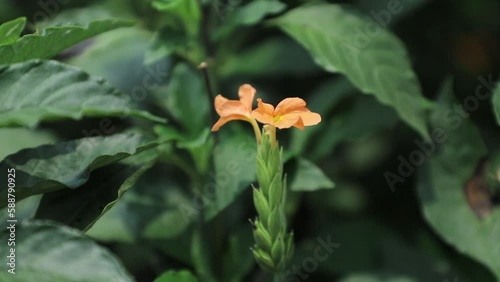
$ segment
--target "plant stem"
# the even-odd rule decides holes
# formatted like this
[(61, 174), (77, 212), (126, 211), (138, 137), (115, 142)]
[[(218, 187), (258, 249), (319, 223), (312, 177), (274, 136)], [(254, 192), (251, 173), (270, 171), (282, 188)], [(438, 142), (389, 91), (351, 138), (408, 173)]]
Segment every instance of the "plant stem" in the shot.
[[(211, 109), (214, 109), (214, 105), (213, 103), (215, 96), (213, 91), (209, 73), (208, 70), (208, 65), (206, 62), (202, 62), (198, 67), (202, 72), (206, 88), (207, 97), (211, 106)], [(215, 117), (213, 110), (210, 110), (210, 119), (213, 125), (216, 122)]]
[(254, 119), (250, 119), (250, 123), (251, 123), (254, 130), (254, 131), (256, 138), (258, 144), (260, 144), (261, 140), (261, 132), (256, 120)]

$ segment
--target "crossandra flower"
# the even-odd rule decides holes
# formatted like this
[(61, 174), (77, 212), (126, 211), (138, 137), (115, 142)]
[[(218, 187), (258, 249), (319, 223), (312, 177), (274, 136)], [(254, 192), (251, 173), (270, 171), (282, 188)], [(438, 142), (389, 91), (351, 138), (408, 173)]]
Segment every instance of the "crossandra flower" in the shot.
[(254, 119), (251, 114), (252, 110), (252, 106), (256, 91), (250, 84), (245, 84), (240, 87), (238, 93), (240, 100), (230, 100), (226, 98), (219, 94), (215, 99), (215, 108), (220, 117), (218, 121), (214, 125), (212, 128), (212, 131), (218, 131), (220, 127), (230, 121), (235, 120), (242, 120), (250, 122)]
[(225, 124), (230, 121), (237, 120), (242, 120), (251, 123), (254, 130), (256, 136), (257, 142), (260, 142), (261, 134), (259, 127), (256, 120), (252, 115), (252, 107), (256, 91), (250, 84), (245, 84), (240, 87), (238, 93), (240, 100), (230, 100), (224, 97), (220, 94), (216, 96), (214, 103), (216, 111), (220, 117), (218, 121), (212, 126), (212, 131), (217, 131)]
[(306, 103), (303, 99), (294, 97), (296, 98), (286, 98), (279, 103), (275, 108), (270, 104), (265, 103), (259, 98), (257, 99), (259, 107), (252, 112), (252, 116), (258, 121), (281, 129), (288, 128), (293, 126), (303, 130), (305, 126), (317, 125), (321, 121), (321, 117), (319, 114), (312, 112), (306, 108)]

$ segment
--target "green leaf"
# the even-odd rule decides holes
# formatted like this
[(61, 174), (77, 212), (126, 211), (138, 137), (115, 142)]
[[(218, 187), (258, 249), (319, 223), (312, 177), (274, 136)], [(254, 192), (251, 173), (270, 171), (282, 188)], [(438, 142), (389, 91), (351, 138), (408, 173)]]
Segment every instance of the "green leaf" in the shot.
[(211, 181), (205, 185), (217, 185), (216, 195), (207, 195), (209, 201), (206, 207), (206, 212), (205, 216), (207, 220), (211, 219), (228, 206), (238, 197), (243, 190), (250, 187), (250, 182), (255, 180), (256, 176), (256, 143), (253, 137), (247, 132), (242, 132), (236, 131), (230, 135), (221, 135), (220, 140), (213, 153), (214, 157), (215, 169), (214, 173), (210, 175)]
[[(110, 7), (105, 7), (107, 4), (99, 5), (100, 4), (94, 5), (91, 4), (81, 8), (73, 8), (63, 9), (53, 16), (42, 21), (35, 22), (37, 28), (46, 28), (52, 26), (83, 26), (93, 21), (100, 20), (108, 20), (111, 18), (116, 18), (124, 15), (124, 19), (129, 17), (126, 12), (122, 11), (115, 7), (115, 9), (111, 9)], [(128, 5), (123, 5), (124, 7), (122, 9), (126, 7)]]
[[(8, 273), (4, 265), (0, 274), (0, 280), (15, 282), (38, 281), (43, 282), (112, 281), (134, 281), (114, 255), (91, 240), (76, 230), (49, 222), (39, 221), (23, 223), (16, 226), (16, 271), (15, 275)], [(7, 242), (9, 235), (8, 230), (3, 229), (0, 235), (1, 242)]]
[(177, 20), (177, 24), (184, 27), (184, 29), (191, 38), (197, 35), (199, 31), (200, 22), (202, 17), (200, 3), (196, 0), (153, 0), (152, 3), (153, 8), (175, 18)]
[[(193, 205), (192, 198), (187, 195), (177, 186), (170, 182), (164, 180), (160, 181), (152, 181), (139, 183), (134, 191), (126, 201), (129, 216), (122, 219), (128, 222), (130, 217), (137, 218), (134, 225), (128, 224), (134, 227), (134, 230), (140, 237), (152, 240), (165, 239), (173, 238), (182, 234), (190, 224), (190, 220), (197, 217), (198, 211)], [(157, 190), (162, 189), (167, 191), (157, 192), (153, 189)]]
[[(216, 5), (216, 11), (221, 21), (225, 21), (221, 29), (216, 31), (215, 36), (217, 38), (226, 37), (239, 26), (249, 26), (254, 25), (262, 21), (266, 16), (280, 13), (286, 9), (287, 5), (277, 0), (255, 0), (257, 1), (252, 1), (245, 5), (237, 8), (225, 15), (226, 10), (222, 6), (220, 10)], [(226, 5), (225, 3), (220, 5)]]
[(138, 26), (134, 26), (129, 28), (115, 30), (99, 35), (92, 39), (92, 44), (86, 48), (80, 53), (65, 62), (77, 67), (95, 76), (102, 77), (125, 93), (130, 95), (135, 101), (141, 104), (153, 90), (161, 87), (160, 85), (169, 77), (168, 68), (166, 64), (160, 66), (156, 65), (144, 67), (142, 60), (152, 37), (152, 33)]
[(286, 9), (287, 5), (279, 1), (273, 0), (256, 0), (258, 1), (253, 1), (242, 7), (237, 8), (234, 13), (230, 14), (231, 20), (232, 20), (231, 24), (252, 25), (259, 23), (264, 17), (282, 12)]
[(113, 116), (124, 117), (130, 115), (160, 122), (165, 121), (148, 113), (131, 108), (132, 104), (128, 97), (120, 92), (110, 84), (99, 78), (92, 77), (76, 68), (54, 61), (35, 61), (0, 67), (0, 88), (5, 89), (0, 95), (0, 126), (26, 126), (33, 127), (43, 121), (59, 120), (65, 118), (80, 119), (84, 116), (96, 117), (107, 116)]
[(153, 150), (149, 150), (126, 159), (119, 163), (100, 168), (92, 172), (87, 183), (75, 189), (65, 189), (45, 194), (41, 201), (35, 217), (39, 219), (48, 219), (57, 221), (71, 227), (86, 231), (119, 200), (124, 193), (148, 170), (149, 170), (156, 160), (158, 154)]
[(187, 38), (185, 33), (181, 31), (171, 27), (164, 27), (155, 33), (151, 41), (148, 49), (145, 55), (144, 64), (149, 65), (167, 57), (175, 53), (184, 54), (189, 45), (193, 43)]
[(192, 137), (197, 137), (207, 126), (207, 122), (209, 115), (211, 101), (209, 101), (203, 82), (201, 72), (193, 69), (186, 64), (180, 64), (176, 65), (173, 71), (171, 77), (167, 90), (158, 96), (160, 105), (176, 119)]
[[(468, 182), (476, 177), (481, 177), (480, 162), (486, 153), (486, 147), (479, 132), (474, 126), (471, 121), (466, 119), (459, 113), (450, 111), (456, 103), (453, 97), (452, 85), (449, 80), (442, 88), (439, 108), (432, 114), (431, 121), (434, 130), (442, 131), (440, 136), (446, 136), (432, 143), (435, 151), (430, 153), (418, 173), (418, 192), (425, 218), (437, 233), (447, 242), (453, 246), (460, 252), (470, 256), (485, 265), (500, 279), (500, 248), (498, 248), (498, 238), (500, 238), (500, 210), (497, 206), (481, 216), (475, 212), (475, 207), (468, 203), (468, 189), (472, 189), (475, 194), (469, 197), (484, 197), (481, 191), (477, 179), (473, 183)], [(428, 148), (432, 148), (429, 144)]]
[(38, 34), (30, 34), (24, 36), (14, 43), (0, 46), (0, 65), (17, 63), (34, 59), (45, 59), (53, 57), (62, 51), (84, 40), (107, 31), (122, 27), (132, 26), (134, 22), (125, 20), (115, 19), (107, 19), (105, 20), (98, 20), (90, 22), (86, 27), (78, 26), (48, 27), (44, 29)]
[[(198, 172), (202, 174), (206, 173), (210, 167), (210, 162), (215, 139), (213, 138), (209, 128), (205, 128), (197, 135), (189, 136), (188, 133), (184, 133), (173, 127), (169, 126), (158, 125), (153, 128), (161, 141), (175, 141), (177, 148), (184, 149), (189, 152)], [(164, 155), (166, 161), (178, 164), (180, 158), (172, 153), (171, 155)]]
[(26, 19), (25, 17), (21, 17), (14, 20), (4, 23), (0, 25), (0, 45), (9, 44), (10, 44), (18, 40), (19, 37), (24, 29), (26, 23)]
[(322, 170), (313, 163), (303, 158), (299, 158), (297, 161), (297, 166), (296, 173), (294, 177), (290, 182), (290, 190), (295, 191), (309, 191), (307, 192), (315, 191), (321, 189), (329, 189), (334, 188), (335, 184), (324, 174)]
[[(18, 223), (23, 222), (27, 220), (31, 220), (34, 216), (38, 207), (42, 195), (35, 195), (22, 200), (23, 201), (16, 202), (15, 210), (16, 212), (16, 219)], [(0, 209), (0, 227), (2, 230), (8, 226), (9, 224), (8, 220), (10, 219), (8, 209), (10, 208), (6, 207), (4, 209)]]
[(0, 128), (0, 160), (2, 160), (7, 156), (25, 148), (35, 147), (41, 145), (55, 142), (57, 139), (54, 135), (47, 131), (37, 130), (32, 130), (24, 128)]
[(181, 140), (177, 143), (177, 147), (185, 149), (190, 152), (196, 166), (198, 172), (202, 174), (208, 172), (214, 144), (214, 140), (212, 136), (209, 128), (205, 128), (205, 130), (200, 132), (199, 136), (194, 139), (190, 140)]
[(186, 270), (174, 271), (176, 270), (170, 270), (164, 273), (154, 280), (154, 282), (198, 282), (198, 280), (190, 271)]
[(344, 74), (360, 89), (365, 93), (376, 96), (379, 101), (396, 109), (401, 118), (425, 137), (429, 136), (426, 124), (425, 112), (431, 103), (423, 97), (417, 78), (411, 67), (407, 52), (400, 40), (391, 33), (379, 26), (376, 34), (366, 33), (365, 29), (369, 22), (345, 10), (341, 6), (330, 4), (320, 4), (300, 7), (288, 12), (273, 22), (281, 28), (306, 48), (311, 54), (317, 63), (330, 72)]
[(109, 241), (130, 242), (136, 240), (162, 241), (172, 239), (179, 240), (179, 235), (183, 234), (190, 223), (198, 217), (198, 210), (193, 205), (193, 199), (173, 179), (172, 175), (167, 173), (168, 167), (158, 163), (141, 177), (120, 199), (109, 211), (101, 217), (89, 231), (88, 234), (100, 240)]
[[(137, 134), (118, 134), (106, 137), (94, 137), (81, 139), (49, 145), (45, 145), (30, 149), (26, 149), (5, 158), (0, 164), (0, 170), (6, 171), (10, 168), (16, 168), (16, 190), (15, 194), (18, 201), (29, 196), (58, 190), (66, 187), (73, 189), (82, 185), (89, 179), (90, 172), (96, 169), (110, 164), (157, 145), (147, 140), (142, 136)], [(0, 189), (0, 208), (7, 205), (7, 186), (3, 185)], [(0, 174), (0, 180), (7, 183), (7, 173)]]

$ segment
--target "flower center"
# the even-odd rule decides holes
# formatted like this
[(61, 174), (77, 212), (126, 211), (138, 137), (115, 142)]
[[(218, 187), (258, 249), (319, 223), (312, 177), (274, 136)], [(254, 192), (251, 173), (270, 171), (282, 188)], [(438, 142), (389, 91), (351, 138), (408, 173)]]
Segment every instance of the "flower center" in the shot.
[(274, 123), (281, 121), (283, 118), (283, 116), (282, 115), (278, 115), (274, 117)]

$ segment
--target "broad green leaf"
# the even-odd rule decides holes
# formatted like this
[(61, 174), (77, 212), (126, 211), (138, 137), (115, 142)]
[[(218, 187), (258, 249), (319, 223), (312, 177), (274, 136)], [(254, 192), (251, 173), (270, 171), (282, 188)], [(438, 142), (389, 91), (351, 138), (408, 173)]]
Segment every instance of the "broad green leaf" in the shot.
[(6, 44), (10, 44), (18, 40), (24, 28), (26, 23), (26, 17), (22, 17), (17, 19), (4, 23), (0, 25), (0, 46)]
[(176, 270), (170, 270), (164, 273), (154, 280), (154, 282), (198, 282), (198, 280), (190, 271), (186, 270), (174, 271)]
[(18, 151), (25, 148), (35, 147), (41, 145), (55, 142), (57, 139), (54, 135), (47, 131), (37, 130), (32, 130), (24, 128), (0, 128), (0, 160), (4, 159), (5, 157)]
[(209, 128), (205, 128), (205, 130), (200, 132), (200, 134), (194, 139), (188, 140), (184, 140), (177, 142), (177, 147), (189, 151), (199, 173), (202, 174), (206, 173), (210, 167), (210, 162), (214, 145), (214, 139)]
[(486, 155), (486, 148), (479, 132), (471, 122), (458, 113), (450, 111), (456, 103), (453, 97), (452, 86), (450, 81), (443, 86), (439, 107), (433, 114), (431, 118), (432, 128), (441, 131), (440, 136), (444, 136), (439, 143), (433, 142), (434, 148), (419, 170), (418, 176), (418, 193), (425, 218), (432, 227), (446, 242), (450, 244), (460, 252), (470, 256), (485, 265), (500, 279), (500, 246), (497, 241), (500, 236), (500, 208), (494, 207), (481, 217), (476, 214), (474, 207), (469, 204), (466, 188), (471, 185), (477, 195), (469, 195), (469, 197), (482, 197), (476, 186), (481, 185), (476, 182), (468, 183), (474, 177), (482, 177), (477, 175), (480, 161)]
[(103, 6), (107, 4), (97, 5), (86, 5), (85, 8), (74, 8), (64, 9), (58, 13), (53, 17), (36, 23), (37, 28), (46, 28), (52, 26), (83, 26), (93, 21), (100, 20), (108, 20), (111, 18), (121, 18), (122, 15), (124, 20), (129, 16), (121, 14), (115, 10), (111, 10)]
[[(96, 169), (110, 164), (157, 145), (147, 140), (143, 136), (136, 134), (118, 134), (106, 137), (93, 137), (58, 143), (53, 145), (45, 145), (30, 149), (25, 149), (7, 157), (0, 163), (0, 170), (7, 171), (10, 167), (16, 170), (15, 176), (16, 181), (15, 196), (18, 201), (29, 196), (53, 191), (67, 187), (73, 189), (83, 185), (89, 178), (90, 172)], [(7, 185), (0, 187), (0, 208), (7, 205)], [(7, 173), (0, 174), (0, 180), (7, 184)]]
[(341, 109), (344, 110), (333, 114), (331, 120), (326, 122), (326, 127), (316, 137), (316, 141), (308, 153), (313, 160), (326, 155), (337, 145), (343, 141), (353, 142), (375, 133), (375, 132), (392, 128), (397, 124), (398, 118), (394, 111), (390, 108), (379, 103), (371, 97), (361, 96), (355, 99), (350, 107)]
[(194, 65), (198, 65), (206, 57), (205, 50), (200, 41), (199, 35), (200, 31), (202, 16), (202, 9), (200, 1), (194, 0), (152, 0), (152, 7), (163, 13), (163, 25), (156, 34), (150, 45), (150, 47), (145, 57), (145, 64), (150, 64), (172, 54), (176, 54)]
[(353, 274), (346, 277), (347, 278), (341, 280), (341, 282), (416, 282), (419, 280), (413, 278), (396, 275), (378, 274)]
[(315, 191), (321, 189), (330, 189), (335, 187), (335, 184), (326, 176), (322, 170), (313, 163), (303, 158), (298, 158), (297, 163), (296, 172), (294, 177), (288, 181), (290, 190), (295, 191), (309, 191), (307, 192)]
[[(226, 37), (239, 26), (249, 26), (254, 25), (262, 21), (267, 16), (277, 14), (286, 9), (287, 5), (277, 0), (255, 0), (257, 1), (252, 1), (243, 6), (232, 7), (234, 8), (234, 10), (228, 11), (227, 7), (220, 7), (216, 5), (216, 11), (220, 20), (224, 22), (220, 30), (216, 30), (215, 37), (217, 38)], [(225, 3), (221, 5), (229, 5)]]
[[(21, 201), (16, 202), (16, 212), (15, 216), (18, 223), (20, 223), (33, 218), (36, 212), (38, 206), (41, 199), (41, 195), (35, 195), (24, 199)], [(8, 211), (8, 207), (3, 208), (5, 209), (0, 209), (0, 227), (2, 230), (9, 225), (8, 219), (10, 219), (10, 214)]]
[(164, 27), (154, 34), (149, 47), (145, 55), (144, 64), (148, 65), (158, 61), (176, 53), (182, 55), (186, 53), (186, 48), (193, 43), (187, 38), (185, 33), (174, 28), (168, 27)]
[(110, 211), (102, 216), (88, 232), (89, 235), (100, 240), (109, 241), (130, 242), (134, 240), (152, 240), (156, 241), (173, 239), (182, 234), (191, 223), (191, 219), (197, 218), (199, 210), (193, 207), (192, 198), (180, 188), (180, 185), (172, 180), (171, 174), (167, 174), (168, 167), (158, 164), (149, 170), (130, 188), (110, 210)]
[[(135, 240), (134, 235), (130, 229), (127, 226), (124, 220), (122, 220), (123, 214), (124, 209), (122, 203), (124, 201), (122, 197), (122, 200), (118, 201), (117, 204), (112, 207), (109, 212), (106, 213), (95, 222), (89, 230), (85, 232), (86, 235), (96, 240), (103, 242), (111, 242), (130, 243), (134, 243)], [(123, 196), (125, 197), (128, 193)]]
[(80, 53), (65, 62), (77, 67), (93, 75), (102, 77), (114, 85), (123, 92), (130, 95), (134, 102), (141, 104), (151, 97), (151, 91), (157, 88), (170, 76), (169, 69), (170, 68), (167, 64), (161, 65), (144, 66), (142, 61), (151, 39), (154, 34), (137, 26), (124, 29), (118, 29), (99, 35), (92, 39), (92, 44)]
[(214, 157), (215, 168), (214, 172), (210, 174), (210, 180), (205, 183), (203, 189), (203, 194), (206, 198), (205, 205), (206, 206), (205, 215), (206, 219), (211, 219), (228, 206), (238, 197), (243, 190), (250, 187), (250, 183), (255, 180), (256, 174), (256, 143), (252, 135), (247, 132), (242, 132), (236, 131), (230, 135), (220, 136), (220, 142), (215, 148), (213, 153)]
[(370, 22), (350, 13), (340, 6), (331, 4), (320, 4), (300, 7), (293, 10), (280, 17), (273, 22), (295, 39), (310, 52), (317, 63), (330, 72), (344, 74), (357, 87), (367, 94), (374, 95), (381, 102), (394, 108), (403, 120), (425, 137), (429, 136), (426, 124), (425, 112), (430, 106), (430, 102), (423, 97), (417, 78), (411, 67), (407, 52), (401, 41), (391, 33), (371, 21), (376, 28), (376, 33), (366, 29)]
[[(0, 276), (0, 281), (21, 282), (34, 281), (49, 282), (119, 281), (124, 282), (135, 281), (114, 255), (106, 249), (100, 246), (77, 230), (46, 221), (38, 221), (36, 222), (27, 222), (16, 226), (16, 264), (15, 275), (8, 273), (4, 262)], [(8, 230), (3, 229), (0, 235), (1, 242), (7, 242), (9, 235)], [(5, 252), (5, 256), (10, 255)]]
[[(129, 216), (123, 218), (139, 238), (145, 238), (151, 240), (162, 240), (174, 238), (182, 234), (191, 223), (190, 216), (195, 216), (199, 211), (192, 207), (192, 199), (187, 195), (174, 183), (168, 180), (156, 178), (156, 181), (142, 181), (138, 183), (131, 194), (125, 200)], [(149, 174), (151, 179), (154, 174)], [(189, 210), (185, 211), (186, 206)]]
[(83, 185), (75, 189), (66, 189), (44, 194), (39, 207), (35, 216), (38, 219), (48, 219), (57, 221), (71, 227), (86, 231), (119, 200), (124, 193), (153, 165), (156, 159), (157, 155), (154, 150), (149, 150), (128, 158), (121, 162), (100, 168), (92, 172), (87, 182)]
[(107, 31), (122, 27), (132, 26), (134, 22), (118, 19), (108, 19), (104, 20), (98, 20), (91, 22), (86, 26), (74, 26), (48, 27), (44, 29), (38, 34), (30, 34), (24, 36), (14, 43), (0, 46), (0, 65), (17, 63), (34, 59), (45, 59), (53, 57), (62, 51), (84, 40)]
[(177, 24), (183, 26), (185, 30), (190, 37), (193, 37), (197, 35), (199, 31), (200, 23), (202, 16), (199, 1), (195, 0), (153, 0), (152, 3), (153, 8), (175, 18), (177, 20)]
[(265, 16), (279, 13), (286, 9), (286, 4), (276, 0), (256, 0), (258, 1), (253, 1), (242, 7), (238, 7), (235, 12), (230, 14), (231, 20), (231, 24), (253, 25), (261, 21)]
[(33, 127), (43, 121), (61, 120), (65, 118), (80, 119), (84, 116), (96, 117), (107, 116), (113, 116), (124, 117), (130, 115), (161, 122), (165, 121), (146, 112), (133, 109), (130, 99), (104, 80), (100, 78), (93, 77), (73, 67), (54, 61), (35, 61), (0, 67), (0, 89), (4, 89), (0, 96), (0, 126), (24, 126)]
[(192, 137), (196, 137), (207, 127), (211, 101), (210, 101), (203, 83), (201, 71), (196, 71), (185, 64), (178, 64), (173, 70), (167, 90), (159, 95), (158, 98), (161, 106), (171, 114), (184, 128)]
[[(161, 147), (165, 151), (163, 155), (165, 161), (173, 163), (178, 165), (194, 178), (197, 178), (193, 174), (202, 175), (208, 172), (210, 165), (214, 143), (214, 139), (209, 128), (206, 128), (197, 135), (199, 136), (190, 136), (170, 126), (157, 125), (153, 128), (162, 142), (171, 141), (175, 142), (171, 147)], [(197, 172), (178, 162), (183, 158), (172, 152), (174, 147), (184, 149), (189, 152), (193, 161)]]
[(172, 115), (183, 128), (180, 130), (166, 126), (156, 126), (155, 130), (162, 140), (166, 139), (176, 141), (176, 146), (189, 151), (199, 173), (204, 174), (208, 170), (214, 142), (208, 126), (209, 121), (210, 102), (202, 83), (201, 73), (196, 73), (187, 64), (178, 64), (173, 71), (171, 80), (166, 90), (157, 94), (158, 102), (166, 111)]

